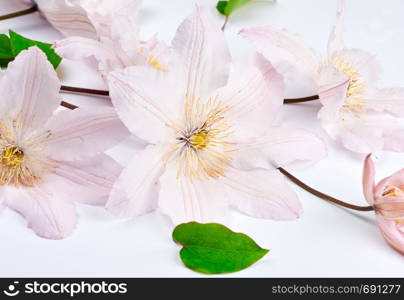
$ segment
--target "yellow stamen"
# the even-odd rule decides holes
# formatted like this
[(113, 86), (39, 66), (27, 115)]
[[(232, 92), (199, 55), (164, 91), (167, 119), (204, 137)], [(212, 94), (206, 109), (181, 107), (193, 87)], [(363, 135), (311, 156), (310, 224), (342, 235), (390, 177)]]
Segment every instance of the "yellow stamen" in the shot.
[(22, 163), (24, 156), (23, 151), (17, 147), (13, 145), (9, 145), (3, 149), (1, 156), (1, 163), (3, 166), (10, 167), (14, 167), (19, 165)]
[(149, 65), (155, 69), (159, 71), (160, 71), (164, 72), (168, 70), (160, 63), (160, 61), (152, 55), (150, 55), (148, 59), (147, 64)]
[(382, 196), (386, 197), (397, 198), (402, 198), (404, 195), (404, 188), (392, 186), (389, 187), (388, 186), (384, 192), (383, 192)]

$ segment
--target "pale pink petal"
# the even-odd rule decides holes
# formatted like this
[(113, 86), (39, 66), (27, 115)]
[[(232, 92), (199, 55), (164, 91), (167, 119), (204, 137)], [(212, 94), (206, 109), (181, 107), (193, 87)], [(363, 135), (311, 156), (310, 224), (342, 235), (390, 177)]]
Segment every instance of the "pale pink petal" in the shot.
[(177, 84), (183, 86), (186, 93), (189, 97), (199, 97), (203, 99), (219, 87), (224, 86), (228, 79), (230, 59), (231, 59), (226, 41), (218, 23), (206, 12), (201, 8), (197, 7), (193, 13), (186, 19), (180, 25), (172, 42), (172, 46), (177, 59), (180, 70), (177, 80)]
[(77, 221), (77, 217), (74, 203), (72, 198), (69, 199), (64, 193), (63, 186), (61, 187), (55, 176), (48, 176), (39, 187), (27, 188), (16, 188), (12, 186), (4, 186), (4, 195), (7, 206), (21, 214), (27, 221), (30, 228), (38, 235), (45, 238), (56, 239), (60, 239), (69, 235), (75, 228)]
[(248, 28), (241, 30), (240, 34), (254, 45), (257, 51), (263, 54), (275, 67), (281, 74), (287, 77), (292, 77), (297, 73), (303, 75), (304, 78), (310, 80), (314, 90), (315, 85), (313, 80), (319, 66), (317, 58), (313, 52), (300, 37), (291, 34), (285, 31), (278, 30), (269, 26), (264, 27)]
[(181, 112), (179, 104), (183, 102), (182, 91), (176, 83), (176, 79), (168, 72), (161, 72), (149, 67), (131, 67), (124, 70), (113, 72), (109, 75), (108, 80), (111, 98), (113, 104), (119, 116), (129, 130), (137, 136), (149, 142), (153, 143), (157, 142), (163, 137), (169, 126), (173, 125), (178, 116)]
[(275, 117), (283, 103), (284, 86), (282, 77), (262, 55), (256, 54), (239, 61), (233, 64), (231, 70), (228, 84), (214, 93), (214, 97), (221, 101), (230, 108), (227, 115), (233, 122), (234, 131), (242, 135), (249, 136), (259, 136), (265, 133), (270, 127), (274, 121)]
[(328, 51), (329, 55), (331, 55), (335, 52), (342, 50), (344, 48), (343, 35), (344, 14), (345, 6), (345, 1), (343, 0), (338, 0), (337, 5), (337, 9), (336, 20), (332, 31), (330, 34), (328, 42)]
[[(79, 36), (91, 38), (96, 38), (96, 34), (94, 26), (88, 18), (87, 14), (83, 8), (79, 5), (74, 5), (68, 4), (66, 0), (34, 0), (38, 5), (39, 9), (49, 22), (65, 36)], [(70, 4), (71, 3), (75, 2), (69, 0)]]
[(43, 139), (43, 144), (47, 147), (46, 151), (53, 159), (62, 160), (72, 160), (81, 159), (104, 151), (114, 146), (128, 137), (130, 133), (124, 125), (119, 119), (114, 109), (107, 107), (98, 107), (97, 109), (83, 108), (77, 109), (73, 111), (67, 110), (58, 113), (45, 125), (48, 130)]
[(385, 150), (399, 152), (404, 152), (404, 129), (402, 128), (398, 128), (396, 129), (388, 130), (384, 131), (384, 139), (385, 141), (383, 149)]
[(312, 163), (322, 159), (327, 155), (327, 151), (325, 143), (318, 137), (314, 134), (304, 130), (288, 128), (279, 128), (273, 127), (263, 136), (246, 139), (239, 139), (237, 143), (240, 150), (234, 153), (233, 158), (233, 163), (237, 168), (246, 169), (262, 168), (269, 169), (284, 167), (296, 166), (302, 164)]
[(382, 216), (378, 214), (377, 213), (376, 218), (377, 222), (384, 237), (389, 244), (396, 250), (403, 254), (404, 254), (404, 224), (402, 223), (397, 223), (395, 220), (387, 219)]
[(228, 201), (239, 210), (253, 217), (259, 218), (281, 220), (297, 219), (303, 211), (297, 195), (293, 190), (286, 182), (284, 177), (278, 170), (269, 171), (260, 169), (248, 171), (242, 171), (232, 168), (226, 171), (224, 182), (227, 186), (227, 190)]
[(364, 164), (363, 175), (363, 190), (365, 198), (371, 206), (374, 204), (375, 180), (375, 171), (374, 164), (371, 157), (371, 154), (367, 154)]
[(384, 129), (383, 126), (389, 122), (390, 120), (384, 116), (380, 116), (369, 114), (362, 114), (360, 118), (351, 113), (346, 113), (339, 118), (336, 124), (338, 127), (338, 134), (336, 138), (341, 141), (346, 148), (354, 152), (367, 154), (382, 150), (384, 147), (383, 133)]
[(109, 197), (112, 188), (115, 182), (121, 173), (123, 167), (106, 154), (100, 154), (83, 160), (69, 161), (58, 161), (56, 162), (58, 166), (55, 171), (56, 175), (60, 176), (62, 181), (70, 182), (72, 183), (63, 188), (65, 193), (74, 201), (89, 204), (104, 205)]
[[(60, 102), (60, 98), (59, 94), (60, 84), (56, 73), (43, 52), (36, 47), (32, 47), (28, 50), (22, 51), (13, 62), (9, 64), (7, 71), (0, 78), (0, 87), (2, 98), (0, 102), (0, 107), (3, 113), (2, 119), (6, 121), (17, 121), (18, 128), (20, 136), (29, 133), (40, 126), (48, 120), (59, 106)], [(7, 111), (7, 115), (3, 114)]]
[(225, 198), (225, 190), (222, 182), (218, 180), (201, 181), (197, 180), (192, 181), (186, 177), (177, 177), (177, 169), (170, 165), (160, 178), (161, 189), (160, 189), (158, 206), (161, 212), (170, 217), (174, 224), (178, 224), (193, 221), (204, 223), (213, 222), (226, 222), (227, 215), (226, 212), (228, 204)]
[(113, 187), (110, 197), (106, 205), (107, 210), (113, 214), (120, 217), (132, 217), (142, 215), (155, 209), (157, 206), (159, 186), (158, 181), (160, 176), (164, 170), (165, 166), (162, 157), (162, 149), (158, 146), (150, 145), (144, 150), (137, 154), (125, 168)]
[(55, 50), (58, 54), (64, 58), (72, 60), (80, 60), (92, 56), (99, 60), (104, 60), (113, 57), (114, 53), (108, 50), (102, 43), (96, 40), (87, 38), (79, 37), (72, 37), (57, 41), (56, 41), (53, 46)]
[(374, 89), (371, 93), (364, 95), (364, 105), (370, 109), (378, 111), (386, 111), (396, 116), (404, 116), (404, 88), (397, 87), (395, 88)]

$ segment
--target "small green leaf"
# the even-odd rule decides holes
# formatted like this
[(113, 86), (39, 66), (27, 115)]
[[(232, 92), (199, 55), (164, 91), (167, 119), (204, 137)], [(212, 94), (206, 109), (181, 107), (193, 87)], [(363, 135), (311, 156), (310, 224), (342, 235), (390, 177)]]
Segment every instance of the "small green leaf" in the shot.
[(36, 46), (42, 50), (46, 55), (49, 61), (53, 66), (56, 69), (59, 65), (61, 63), (62, 59), (53, 49), (51, 44), (46, 43), (29, 39), (22, 36), (18, 34), (11, 30), (9, 30), (11, 49), (15, 58), (21, 51), (26, 50), (32, 46)]
[(202, 224), (194, 222), (184, 224), (179, 225), (174, 229), (173, 236), (174, 241), (175, 241), (183, 246), (180, 252), (180, 256), (186, 267), (198, 272), (208, 274), (217, 274), (234, 272), (242, 270), (248, 267), (266, 255), (269, 251), (258, 246), (253, 239), (242, 233), (235, 233), (223, 225), (214, 223)]
[(14, 59), (14, 56), (11, 49), (10, 40), (8, 36), (4, 34), (0, 34), (0, 67), (3, 68), (7, 67), (9, 62)]
[(225, 16), (229, 17), (231, 13), (239, 8), (244, 5), (252, 1), (253, 0), (228, 0), (224, 1), (220, 1), (218, 2), (216, 7), (219, 12)]

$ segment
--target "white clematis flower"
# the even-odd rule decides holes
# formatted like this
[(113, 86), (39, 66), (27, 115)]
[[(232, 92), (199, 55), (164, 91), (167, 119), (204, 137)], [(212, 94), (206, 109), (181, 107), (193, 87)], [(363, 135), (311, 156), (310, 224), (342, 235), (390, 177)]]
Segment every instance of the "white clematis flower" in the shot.
[(292, 77), (292, 74), (299, 74), (318, 95), (323, 106), (318, 115), (326, 132), (333, 138), (341, 141), (346, 148), (354, 152), (367, 153), (381, 150), (404, 151), (404, 130), (397, 117), (404, 117), (404, 88), (400, 87), (392, 88), (379, 88), (377, 84), (380, 74), (380, 67), (373, 55), (359, 49), (347, 49), (344, 45), (342, 36), (344, 1), (340, 0), (338, 4), (337, 20), (329, 39), (327, 52), (323, 60), (298, 37), (284, 31), (280, 31), (271, 27), (249, 28), (241, 30), (241, 35), (253, 43), (259, 52), (272, 61), (275, 67), (286, 77)]
[(145, 67), (131, 67), (121, 71), (112, 72), (108, 77), (112, 101), (120, 117), (133, 134), (149, 142), (149, 146), (129, 163), (116, 183), (107, 204), (107, 209), (119, 217), (131, 217), (144, 214), (158, 208), (176, 223), (194, 220), (202, 222), (223, 221), (228, 207), (234, 207), (256, 218), (295, 219), (301, 214), (302, 208), (296, 194), (286, 183), (276, 166), (289, 166), (296, 162), (320, 160), (326, 153), (324, 142), (306, 131), (273, 126), (273, 121), (283, 101), (284, 86), (282, 78), (267, 60), (258, 54), (232, 63), (226, 42), (218, 24), (201, 9), (197, 8), (180, 26), (173, 41), (173, 57), (168, 73)]

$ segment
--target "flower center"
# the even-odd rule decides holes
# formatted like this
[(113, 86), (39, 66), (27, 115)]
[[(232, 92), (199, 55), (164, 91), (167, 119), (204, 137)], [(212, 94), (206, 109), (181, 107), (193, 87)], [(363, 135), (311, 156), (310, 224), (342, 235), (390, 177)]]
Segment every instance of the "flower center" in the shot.
[(199, 180), (213, 178), (217, 178), (224, 175), (226, 167), (230, 164), (231, 160), (230, 152), (234, 151), (234, 144), (227, 140), (231, 132), (231, 126), (226, 122), (225, 113), (230, 109), (214, 99), (209, 99), (206, 103), (201, 104), (192, 97), (186, 100), (184, 125), (176, 129), (177, 140), (174, 151), (177, 153), (178, 170), (177, 177), (184, 176), (192, 180), (197, 179)]
[(347, 98), (352, 97), (357, 97), (361, 95), (365, 88), (365, 83), (362, 77), (358, 71), (353, 67), (352, 63), (345, 61), (342, 59), (338, 57), (334, 57), (333, 62), (334, 67), (338, 70), (346, 75), (349, 79), (348, 87), (347, 89), (346, 96)]
[(7, 167), (15, 167), (21, 164), (24, 158), (24, 154), (22, 150), (16, 146), (12, 145), (10, 145), (5, 147), (2, 151), (1, 156), (1, 165)]
[(194, 134), (189, 138), (190, 143), (194, 148), (198, 149), (202, 149), (206, 148), (209, 142), (209, 133), (205, 130), (201, 130), (201, 131)]
[(23, 186), (30, 187), (34, 186), (37, 178), (32, 172), (30, 168), (26, 165), (26, 158), (22, 149), (15, 145), (8, 145), (0, 150), (0, 185), (13, 185), (17, 187)]
[(397, 198), (403, 198), (404, 196), (404, 187), (388, 186), (382, 194), (382, 196), (386, 197)]

